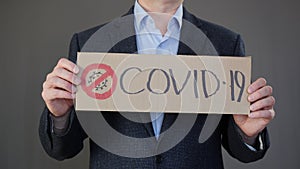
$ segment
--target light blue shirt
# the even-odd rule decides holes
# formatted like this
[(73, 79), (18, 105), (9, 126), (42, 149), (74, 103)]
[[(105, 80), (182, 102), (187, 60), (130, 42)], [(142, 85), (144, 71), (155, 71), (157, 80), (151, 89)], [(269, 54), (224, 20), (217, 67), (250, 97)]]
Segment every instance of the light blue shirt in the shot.
[[(180, 32), (182, 24), (183, 8), (181, 4), (175, 13), (170, 19), (167, 27), (167, 31), (163, 37), (160, 30), (156, 28), (154, 21), (148, 13), (141, 7), (136, 0), (134, 8), (134, 24), (135, 28), (137, 45), (137, 49), (139, 54), (144, 54), (177, 55), (178, 48), (179, 44)], [(155, 136), (158, 140), (161, 129), (164, 116), (164, 112), (151, 112), (150, 114), (153, 128)]]

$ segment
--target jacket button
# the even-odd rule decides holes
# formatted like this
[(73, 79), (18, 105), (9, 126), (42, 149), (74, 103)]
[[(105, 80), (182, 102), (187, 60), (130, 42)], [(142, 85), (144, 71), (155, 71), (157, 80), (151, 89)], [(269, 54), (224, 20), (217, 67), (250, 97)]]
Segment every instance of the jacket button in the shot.
[(156, 163), (161, 163), (162, 161), (162, 156), (161, 155), (157, 155), (156, 158)]

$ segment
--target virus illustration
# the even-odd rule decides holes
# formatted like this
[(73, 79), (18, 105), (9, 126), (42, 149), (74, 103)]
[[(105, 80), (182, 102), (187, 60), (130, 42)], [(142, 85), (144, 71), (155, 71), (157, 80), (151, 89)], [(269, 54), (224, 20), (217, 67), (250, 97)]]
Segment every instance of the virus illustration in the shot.
[[(100, 71), (93, 71), (92, 76), (91, 74), (88, 78), (88, 84), (90, 84), (100, 77), (103, 73), (99, 70)], [(103, 81), (95, 87), (96, 92), (97, 91), (102, 90), (106, 87), (107, 87), (107, 84), (108, 80), (106, 79)]]

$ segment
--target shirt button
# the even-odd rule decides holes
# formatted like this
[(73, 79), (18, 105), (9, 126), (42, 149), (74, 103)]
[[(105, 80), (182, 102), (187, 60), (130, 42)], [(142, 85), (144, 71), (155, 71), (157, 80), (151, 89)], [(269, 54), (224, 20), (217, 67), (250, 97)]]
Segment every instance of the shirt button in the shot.
[(162, 161), (162, 156), (161, 155), (157, 155), (156, 158), (156, 163), (161, 163)]

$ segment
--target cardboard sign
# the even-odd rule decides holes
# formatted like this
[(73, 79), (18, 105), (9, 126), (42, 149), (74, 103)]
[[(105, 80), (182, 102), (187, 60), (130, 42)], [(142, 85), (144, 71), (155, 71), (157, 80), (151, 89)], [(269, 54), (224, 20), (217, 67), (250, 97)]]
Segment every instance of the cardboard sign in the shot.
[(77, 111), (83, 110), (88, 111), (150, 112), (181, 113), (198, 113), (231, 114), (248, 114), (250, 104), (247, 100), (248, 95), (247, 89), (250, 84), (251, 74), (251, 57), (190, 56), (180, 55), (150, 55), (106, 53), (78, 53), (78, 58), (77, 63), (80, 68), (81, 85), (78, 88), (75, 107)]

